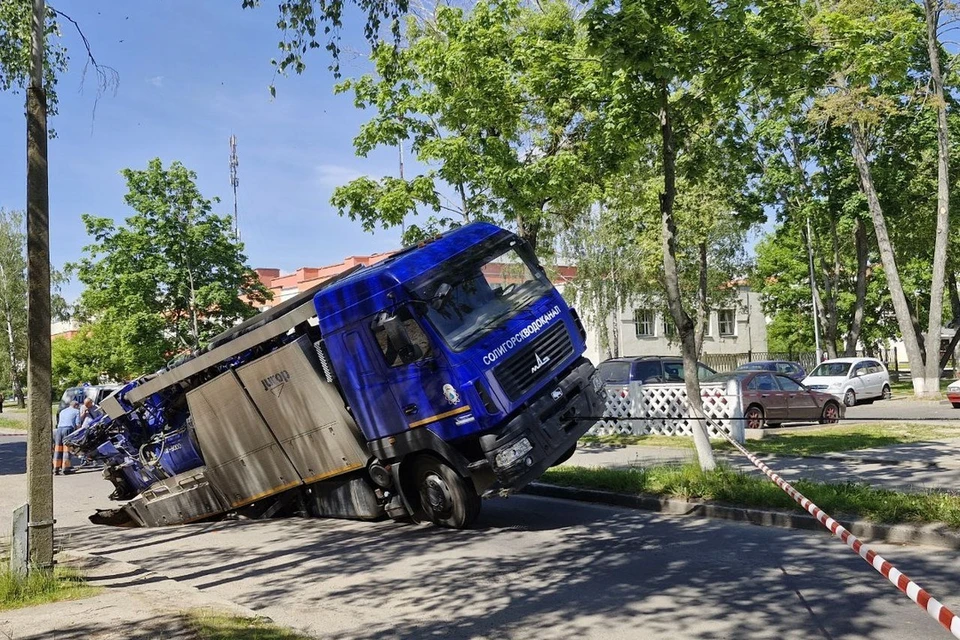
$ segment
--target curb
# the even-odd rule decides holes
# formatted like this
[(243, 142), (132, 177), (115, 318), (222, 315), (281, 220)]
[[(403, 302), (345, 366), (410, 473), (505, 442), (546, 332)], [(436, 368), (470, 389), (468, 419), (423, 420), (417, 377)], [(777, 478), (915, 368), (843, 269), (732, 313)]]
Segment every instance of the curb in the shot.
[[(670, 515), (687, 515), (751, 523), (757, 525), (806, 530), (824, 530), (820, 522), (810, 515), (783, 511), (728, 506), (713, 503), (688, 501), (641, 494), (627, 494), (538, 483), (532, 483), (520, 492), (529, 495), (574, 500), (630, 508), (654, 511)], [(960, 531), (954, 530), (941, 523), (934, 523), (921, 525), (901, 524), (891, 525), (858, 520), (838, 520), (842, 525), (857, 537), (872, 541), (898, 544), (923, 545), (955, 550), (960, 548)]]

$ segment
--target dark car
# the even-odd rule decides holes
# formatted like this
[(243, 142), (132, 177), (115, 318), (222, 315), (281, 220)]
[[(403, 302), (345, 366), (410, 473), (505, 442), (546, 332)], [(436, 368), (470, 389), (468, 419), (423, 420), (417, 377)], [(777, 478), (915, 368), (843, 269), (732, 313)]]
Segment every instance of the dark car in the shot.
[(99, 405), (104, 399), (122, 386), (120, 385), (83, 385), (85, 386), (72, 387), (65, 390), (59, 402), (58, 413), (72, 401), (76, 400), (78, 403), (82, 404), (86, 398), (92, 399), (94, 403)]
[[(684, 382), (684, 366), (682, 358), (675, 356), (630, 356), (609, 359), (601, 363), (597, 368), (599, 378), (603, 381), (604, 387), (608, 392), (619, 390), (625, 397), (630, 383), (635, 382), (646, 384), (665, 382)], [(698, 362), (698, 377), (702, 378), (716, 374), (713, 369), (703, 364)]]
[(802, 382), (807, 374), (805, 370), (799, 363), (795, 362), (780, 360), (766, 360), (750, 362), (737, 367), (737, 371), (766, 371), (784, 374), (798, 382)]
[(806, 422), (835, 423), (844, 417), (844, 407), (834, 395), (813, 390), (785, 375), (764, 371), (736, 371), (718, 374), (702, 379), (703, 383), (734, 383), (740, 394), (746, 428), (762, 428), (765, 424), (774, 427), (787, 422)]

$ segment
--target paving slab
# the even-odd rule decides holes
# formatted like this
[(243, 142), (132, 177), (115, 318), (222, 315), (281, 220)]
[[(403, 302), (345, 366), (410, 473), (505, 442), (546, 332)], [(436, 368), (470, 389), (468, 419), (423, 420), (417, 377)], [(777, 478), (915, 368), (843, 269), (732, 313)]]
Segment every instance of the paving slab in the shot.
[(188, 621), (186, 610), (202, 609), (244, 617), (257, 617), (253, 611), (210, 593), (171, 579), (136, 565), (103, 557), (72, 552), (58, 555), (58, 564), (81, 569), (90, 585), (104, 588), (100, 594), (89, 598), (45, 604), (0, 612), (0, 640), (118, 640), (137, 639), (194, 640), (198, 638)]

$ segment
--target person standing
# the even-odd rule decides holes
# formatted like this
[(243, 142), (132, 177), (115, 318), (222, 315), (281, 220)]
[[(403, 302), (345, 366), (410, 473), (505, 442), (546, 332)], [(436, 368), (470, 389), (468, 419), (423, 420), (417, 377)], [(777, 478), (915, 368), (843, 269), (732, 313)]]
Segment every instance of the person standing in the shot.
[(53, 466), (55, 475), (73, 473), (73, 457), (63, 440), (79, 426), (79, 402), (73, 401), (59, 413), (57, 426), (54, 432), (54, 449)]

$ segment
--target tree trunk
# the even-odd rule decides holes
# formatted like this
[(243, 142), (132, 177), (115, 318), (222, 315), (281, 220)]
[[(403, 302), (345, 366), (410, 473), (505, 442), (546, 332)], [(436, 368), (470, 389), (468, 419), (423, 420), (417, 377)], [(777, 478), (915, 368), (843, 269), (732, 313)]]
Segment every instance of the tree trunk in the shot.
[(931, 73), (931, 86), (937, 111), (938, 169), (938, 188), (937, 219), (930, 297), (930, 303), (926, 344), (925, 395), (931, 397), (939, 397), (940, 362), (939, 352), (942, 323), (942, 311), (949, 228), (949, 141), (946, 109), (939, 56), (938, 27), (938, 3), (933, 0), (923, 0), (927, 30), (927, 44)]
[(14, 338), (13, 323), (13, 310), (8, 296), (9, 286), (6, 271), (1, 263), (0, 265), (0, 286), (3, 292), (3, 312), (6, 328), (8, 340), (8, 354), (10, 362), (10, 372), (12, 392), (19, 408), (25, 407), (24, 397), (20, 377), (20, 368), (16, 353)]
[(858, 217), (856, 221), (855, 234), (855, 243), (857, 259), (857, 271), (855, 289), (855, 299), (853, 316), (845, 347), (845, 355), (849, 357), (855, 356), (862, 329), (867, 285), (866, 278), (868, 262), (868, 253), (866, 225)]
[(675, 175), (675, 155), (668, 89), (665, 82), (661, 82), (659, 96), (660, 108), (659, 112), (662, 142), (664, 188), (659, 198), (662, 224), (662, 249), (668, 308), (678, 331), (684, 363), (684, 376), (689, 408), (693, 423), (693, 437), (701, 469), (708, 472), (716, 467), (703, 411), (699, 380), (697, 376), (697, 349), (693, 321), (683, 308), (679, 285), (679, 279), (676, 258), (676, 227), (673, 215), (673, 208), (676, 194)]
[(699, 268), (698, 305), (695, 332), (696, 358), (699, 359), (702, 353), (706, 324), (709, 320), (709, 315), (710, 311), (708, 303), (707, 293), (708, 285), (708, 265), (707, 246), (706, 242), (699, 243)]
[(854, 121), (849, 124), (852, 141), (852, 154), (859, 174), (862, 190), (866, 198), (873, 223), (888, 287), (909, 362), (914, 391), (917, 396), (922, 396), (924, 389), (924, 365), (918, 336), (910, 316), (910, 308), (903, 290), (894, 253), (885, 222), (884, 216), (872, 178), (871, 170), (867, 156), (867, 144), (864, 133), (858, 123)]
[(539, 234), (541, 225), (540, 221), (532, 222), (525, 220), (522, 214), (517, 214), (517, 235), (528, 243), (534, 252), (537, 250)]
[[(812, 296), (815, 308), (814, 322), (819, 323), (819, 326), (824, 327), (827, 323), (824, 303), (820, 291), (819, 282), (816, 278), (813, 268), (813, 246), (808, 217), (806, 229), (800, 230), (805, 239), (810, 273), (809, 278)], [(817, 327), (814, 325), (814, 334), (817, 335)], [(821, 354), (818, 350), (817, 357), (821, 358)], [(820, 349), (822, 345), (818, 344), (816, 348)]]
[(825, 341), (828, 358), (837, 358), (838, 322), (837, 300), (840, 271), (840, 251), (835, 218), (830, 216), (829, 225), (830, 223), (831, 248), (833, 261), (830, 270), (824, 268), (825, 276), (825, 292), (826, 296), (825, 313)]
[(948, 287), (948, 297), (950, 301), (952, 319), (949, 326), (956, 328), (960, 327), (960, 290), (958, 290), (958, 285), (956, 273), (952, 270), (947, 273)]

